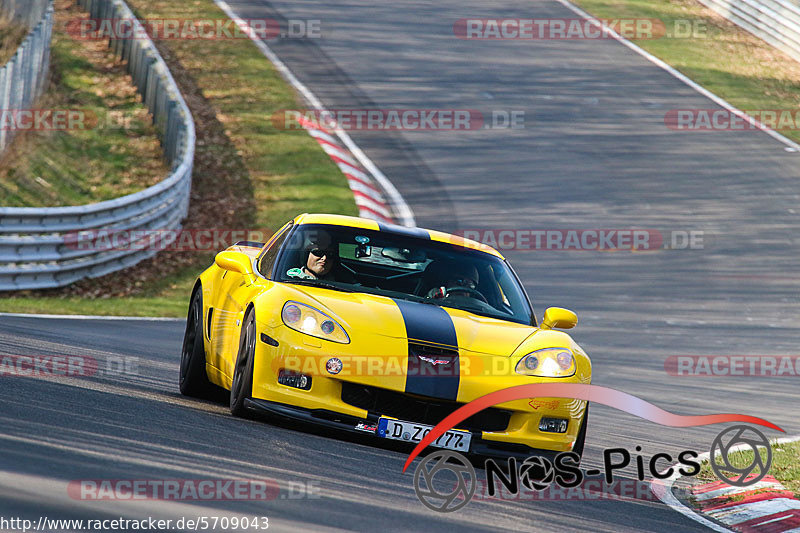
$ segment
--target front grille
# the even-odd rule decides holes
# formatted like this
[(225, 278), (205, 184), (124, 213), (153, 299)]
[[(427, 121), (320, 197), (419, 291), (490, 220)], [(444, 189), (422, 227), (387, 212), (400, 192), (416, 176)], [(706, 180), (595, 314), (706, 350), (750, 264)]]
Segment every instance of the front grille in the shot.
[[(430, 425), (435, 425), (458, 408), (465, 404), (457, 402), (434, 399), (423, 399), (403, 393), (375, 387), (343, 382), (342, 387), (342, 401), (346, 403), (378, 415), (390, 416), (402, 420)], [(456, 426), (459, 428), (477, 432), (483, 431), (493, 432), (506, 430), (512, 412), (495, 408), (488, 408), (468, 418)]]

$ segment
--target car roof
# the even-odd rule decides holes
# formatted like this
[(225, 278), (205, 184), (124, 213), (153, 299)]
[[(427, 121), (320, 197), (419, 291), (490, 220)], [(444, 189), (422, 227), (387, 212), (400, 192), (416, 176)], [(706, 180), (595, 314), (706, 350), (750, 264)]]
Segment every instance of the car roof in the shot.
[(486, 253), (504, 259), (498, 251), (490, 246), (470, 239), (440, 231), (414, 227), (406, 227), (365, 218), (349, 216), (328, 214), (314, 214), (304, 213), (294, 218), (294, 223), (299, 225), (312, 224), (323, 224), (334, 225), (365, 229), (421, 238), (439, 242), (450, 243)]

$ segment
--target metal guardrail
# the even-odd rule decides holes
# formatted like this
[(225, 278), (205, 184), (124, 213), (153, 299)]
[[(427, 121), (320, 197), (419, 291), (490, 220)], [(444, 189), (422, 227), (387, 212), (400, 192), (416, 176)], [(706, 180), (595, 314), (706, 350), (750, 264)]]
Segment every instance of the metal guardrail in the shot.
[(195, 127), (191, 114), (166, 65), (150, 39), (138, 37), (146, 33), (123, 0), (78, 0), (78, 4), (89, 12), (92, 18), (134, 20), (136, 38), (110, 41), (110, 46), (119, 58), (127, 61), (127, 69), (157, 125), (165, 155), (172, 168), (170, 175), (160, 183), (140, 192), (112, 200), (84, 206), (48, 208), (0, 208), (0, 291), (61, 287), (88, 277), (97, 277), (129, 267), (156, 254), (159, 249), (134, 242), (121, 249), (75, 246), (81, 232), (96, 230), (177, 230), (188, 213), (195, 145)]
[[(9, 61), (0, 71), (0, 112), (21, 109), (29, 109), (45, 89), (49, 69), (50, 51), (54, 14), (51, 0), (0, 0), (0, 14), (5, 18), (28, 27), (32, 30)], [(14, 138), (16, 131), (12, 128), (0, 127), (0, 154), (4, 151)]]
[(698, 0), (703, 4), (753, 34), (786, 53), (794, 59), (800, 62), (800, 8), (796, 3), (785, 0)]

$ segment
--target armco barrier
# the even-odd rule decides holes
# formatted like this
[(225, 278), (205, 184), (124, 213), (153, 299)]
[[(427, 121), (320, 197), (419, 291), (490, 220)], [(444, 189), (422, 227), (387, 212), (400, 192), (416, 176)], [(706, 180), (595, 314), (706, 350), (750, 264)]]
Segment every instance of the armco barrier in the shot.
[(800, 61), (800, 8), (796, 3), (785, 0), (698, 0), (703, 4), (731, 21), (789, 55), (795, 60)]
[[(32, 105), (45, 89), (49, 68), (50, 50), (53, 22), (53, 8), (51, 0), (0, 0), (0, 15), (16, 24), (22, 24), (32, 30), (6, 65), (0, 71), (0, 110), (19, 109), (30, 109)], [(13, 139), (15, 131), (0, 126), (0, 154), (4, 151)]]
[[(190, 113), (166, 65), (150, 39), (137, 38), (110, 42), (114, 52), (127, 62), (127, 68), (151, 113), (158, 128), (165, 154), (172, 167), (170, 175), (156, 185), (140, 192), (113, 200), (84, 206), (47, 208), (0, 208), (0, 291), (61, 287), (87, 277), (96, 277), (126, 268), (156, 254), (158, 250), (133, 244), (123, 250), (82, 250), (70, 244), (68, 235), (92, 229), (167, 230), (179, 228), (188, 211), (195, 146), (195, 126)], [(93, 18), (134, 19), (134, 15), (123, 0), (78, 0), (78, 4), (89, 12)], [(142, 34), (144, 30), (138, 29), (134, 34)]]

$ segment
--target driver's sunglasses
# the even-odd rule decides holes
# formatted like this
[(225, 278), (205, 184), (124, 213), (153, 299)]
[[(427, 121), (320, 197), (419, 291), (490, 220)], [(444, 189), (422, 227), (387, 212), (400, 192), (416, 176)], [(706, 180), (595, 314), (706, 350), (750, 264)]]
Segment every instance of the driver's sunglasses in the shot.
[(326, 256), (330, 258), (335, 256), (334, 252), (330, 250), (325, 250), (317, 248), (310, 250), (310, 253), (317, 257), (322, 258), (320, 257)]
[(473, 280), (469, 278), (457, 278), (453, 280), (457, 286), (466, 287), (475, 290), (478, 284)]

